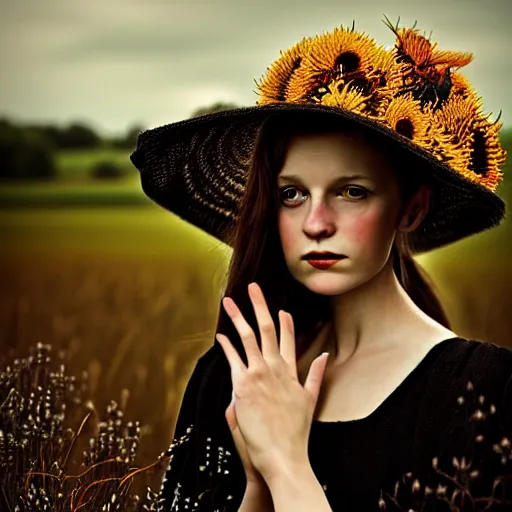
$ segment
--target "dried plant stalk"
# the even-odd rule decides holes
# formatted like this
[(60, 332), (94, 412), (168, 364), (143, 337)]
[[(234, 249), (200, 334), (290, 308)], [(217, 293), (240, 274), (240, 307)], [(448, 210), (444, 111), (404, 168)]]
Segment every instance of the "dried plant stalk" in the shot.
[(52, 364), (50, 345), (38, 344), (26, 359), (17, 359), (0, 372), (0, 510), (9, 512), (120, 511), (160, 510), (158, 495), (149, 488), (143, 500), (132, 489), (134, 478), (145, 471), (163, 467), (168, 457), (163, 454), (152, 464), (144, 469), (135, 466), (139, 446), (141, 429), (139, 423), (125, 420), (121, 408), (113, 401), (108, 405), (105, 418), (101, 419), (88, 397), (87, 376), (85, 372), (80, 379), (66, 374), (65, 363)]

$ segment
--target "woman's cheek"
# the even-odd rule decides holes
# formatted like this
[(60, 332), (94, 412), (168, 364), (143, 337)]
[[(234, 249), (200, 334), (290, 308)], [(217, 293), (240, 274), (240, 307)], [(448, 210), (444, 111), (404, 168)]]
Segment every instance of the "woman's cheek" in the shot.
[(378, 211), (371, 210), (363, 213), (358, 212), (350, 222), (346, 222), (343, 228), (344, 238), (346, 239), (350, 246), (367, 248), (376, 244), (382, 237), (385, 225), (382, 221), (382, 214)]

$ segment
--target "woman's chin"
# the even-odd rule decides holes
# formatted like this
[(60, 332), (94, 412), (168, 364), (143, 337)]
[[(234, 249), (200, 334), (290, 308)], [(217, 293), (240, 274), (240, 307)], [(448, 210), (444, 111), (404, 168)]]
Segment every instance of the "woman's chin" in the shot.
[(352, 279), (347, 279), (347, 275), (338, 275), (334, 272), (326, 271), (318, 271), (318, 273), (302, 276), (301, 283), (311, 291), (319, 295), (332, 296), (339, 295), (351, 290), (359, 284)]

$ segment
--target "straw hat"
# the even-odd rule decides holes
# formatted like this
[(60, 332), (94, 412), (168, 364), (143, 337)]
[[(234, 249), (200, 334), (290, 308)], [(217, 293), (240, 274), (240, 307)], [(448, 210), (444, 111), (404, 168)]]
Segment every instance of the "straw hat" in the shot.
[(317, 116), (320, 123), (326, 114), (358, 128), (388, 137), (390, 146), (404, 152), (414, 164), (411, 172), (427, 171), (432, 189), (429, 211), (419, 228), (409, 236), (413, 253), (426, 252), (498, 225), (505, 215), (505, 204), (495, 191), (503, 178), (501, 167), (505, 161), (505, 152), (499, 141), (500, 123), (489, 119), (475, 90), (458, 70), (472, 61), (472, 54), (441, 49), (415, 28), (400, 28), (386, 21), (395, 38), (395, 45), (389, 49), (378, 45), (369, 35), (345, 27), (311, 38), (305, 38), (284, 52), (270, 67), (257, 85), (259, 98), (255, 106), (218, 112), (140, 132), (131, 160), (140, 173), (143, 191), (155, 202), (224, 242), (237, 221), (237, 206), (243, 195), (258, 132), (264, 121), (274, 114), (289, 116), (306, 112)]

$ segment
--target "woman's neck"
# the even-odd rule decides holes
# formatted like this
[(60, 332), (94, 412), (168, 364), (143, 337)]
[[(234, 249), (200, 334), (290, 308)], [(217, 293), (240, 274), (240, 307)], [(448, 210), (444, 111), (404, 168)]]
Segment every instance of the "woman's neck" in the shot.
[(404, 337), (412, 336), (416, 333), (437, 333), (444, 328), (418, 308), (402, 287), (393, 270), (392, 257), (381, 272), (368, 282), (352, 290), (332, 298), (331, 304), (332, 310), (332, 323), (324, 330), (325, 339), (335, 344), (333, 356), (328, 364), (335, 365), (344, 362), (356, 351), (360, 353), (391, 346), (398, 343), (403, 343)]

